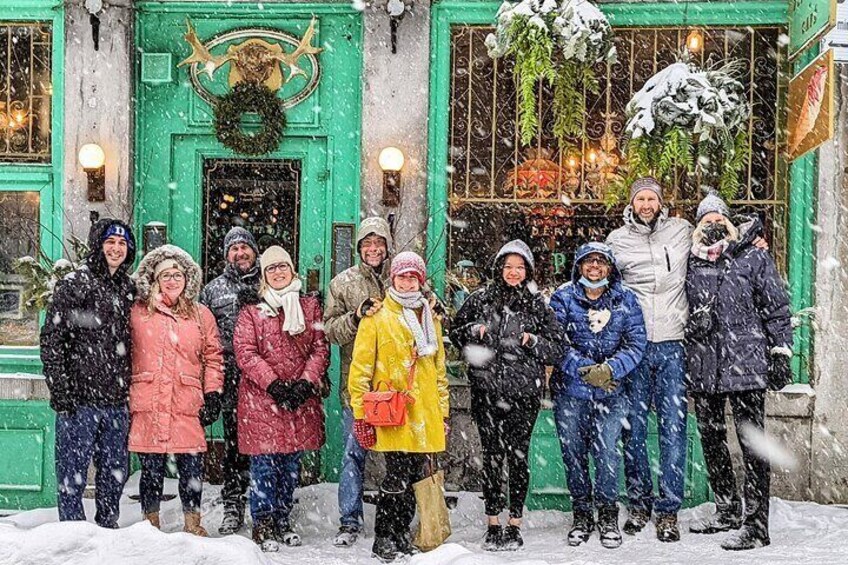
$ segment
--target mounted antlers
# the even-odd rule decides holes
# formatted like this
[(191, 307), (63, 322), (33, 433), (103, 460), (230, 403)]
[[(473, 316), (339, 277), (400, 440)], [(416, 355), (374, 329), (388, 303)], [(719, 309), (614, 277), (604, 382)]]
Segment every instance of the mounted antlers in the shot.
[(314, 27), (316, 19), (313, 17), (307, 30), (301, 39), (295, 50), (291, 53), (281, 55), (276, 58), (289, 67), (289, 79), (295, 76), (300, 75), (307, 76), (304, 70), (297, 66), (297, 62), (300, 57), (306, 54), (317, 54), (323, 52), (322, 48), (313, 47), (310, 45), (315, 32)]
[(196, 63), (203, 65), (203, 71), (212, 79), (214, 72), (222, 65), (234, 59), (232, 54), (215, 57), (205, 48), (198, 38), (194, 29), (188, 17), (186, 20), (188, 30), (184, 37), (186, 41), (192, 48), (192, 52), (190, 56), (178, 64), (177, 67), (189, 64)]

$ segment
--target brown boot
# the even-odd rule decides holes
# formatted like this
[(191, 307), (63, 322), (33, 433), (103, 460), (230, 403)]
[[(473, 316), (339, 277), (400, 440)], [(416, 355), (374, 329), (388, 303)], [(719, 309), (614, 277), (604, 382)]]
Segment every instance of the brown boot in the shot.
[(157, 529), (161, 530), (159, 515), (159, 512), (153, 512), (149, 513), (143, 513), (143, 519), (149, 521), (152, 526)]
[(202, 537), (208, 537), (208, 532), (201, 526), (201, 516), (200, 512), (184, 512), (184, 532), (190, 533)]

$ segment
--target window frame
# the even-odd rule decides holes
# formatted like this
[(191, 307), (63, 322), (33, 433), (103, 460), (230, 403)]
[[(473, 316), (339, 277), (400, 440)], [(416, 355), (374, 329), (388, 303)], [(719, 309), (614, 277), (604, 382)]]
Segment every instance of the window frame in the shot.
[[(49, 163), (16, 163), (0, 162), (0, 192), (37, 192), (39, 196), (39, 243), (44, 254), (54, 262), (63, 256), (63, 232), (64, 104), (64, 45), (65, 27), (63, 2), (59, 0), (18, 0), (13, 7), (0, 5), (0, 21), (9, 22), (39, 21), (51, 24), (52, 33), (51, 68), (53, 95), (51, 102), (51, 157)], [(0, 373), (30, 373), (41, 374), (40, 346), (0, 346)], [(43, 323), (44, 313), (39, 314), (39, 324)]]

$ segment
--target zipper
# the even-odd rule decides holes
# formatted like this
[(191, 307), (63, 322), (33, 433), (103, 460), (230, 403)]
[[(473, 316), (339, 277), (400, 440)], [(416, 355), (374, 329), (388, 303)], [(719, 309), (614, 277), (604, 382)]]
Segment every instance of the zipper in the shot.
[(671, 268), (670, 259), (667, 246), (663, 246), (664, 250), (667, 268), (667, 269), (669, 273), (671, 272)]

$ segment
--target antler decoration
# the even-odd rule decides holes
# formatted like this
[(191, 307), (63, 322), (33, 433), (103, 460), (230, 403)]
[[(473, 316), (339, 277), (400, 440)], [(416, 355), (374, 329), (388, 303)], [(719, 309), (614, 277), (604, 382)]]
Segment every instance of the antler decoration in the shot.
[(178, 64), (177, 67), (189, 64), (196, 63), (203, 65), (203, 71), (212, 79), (215, 71), (221, 66), (229, 61), (233, 60), (234, 56), (230, 54), (214, 57), (199, 40), (193, 27), (188, 17), (186, 20), (188, 30), (184, 37), (186, 41), (192, 48), (192, 52), (190, 56)]
[(307, 76), (306, 72), (297, 65), (298, 59), (304, 55), (314, 55), (322, 52), (323, 48), (314, 47), (310, 45), (315, 31), (314, 27), (317, 20), (313, 17), (307, 30), (301, 39), (294, 51), (289, 54), (285, 53), (277, 57), (282, 63), (288, 66), (289, 70), (289, 79), (295, 76), (300, 75)]

